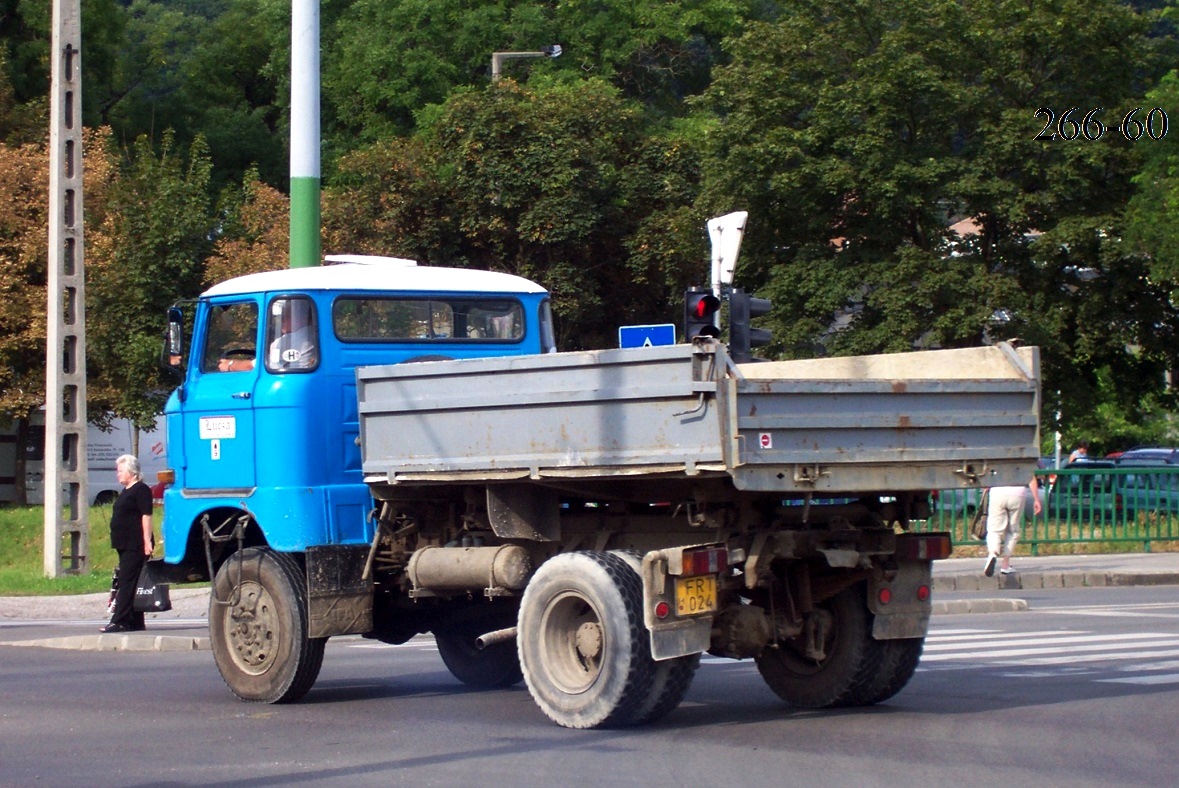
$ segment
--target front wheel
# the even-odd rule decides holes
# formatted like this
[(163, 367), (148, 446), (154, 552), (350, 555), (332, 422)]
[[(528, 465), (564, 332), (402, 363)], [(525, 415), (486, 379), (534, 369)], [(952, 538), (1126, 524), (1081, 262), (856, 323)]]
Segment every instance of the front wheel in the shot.
[(668, 699), (657, 710), (651, 701), (656, 670), (642, 614), (642, 581), (623, 557), (605, 552), (576, 552), (557, 555), (542, 564), (528, 584), (521, 602), (517, 641), (523, 675), (534, 701), (549, 718), (567, 728), (615, 727), (636, 723), (662, 710)]
[(209, 610), (210, 641), (216, 665), (226, 684), (237, 697), (245, 701), (271, 703), (293, 702), (306, 694), (317, 678), (322, 662), (326, 638), (308, 638), (308, 605), (302, 570), (293, 557), (264, 548), (245, 548), (225, 561), (217, 572)]

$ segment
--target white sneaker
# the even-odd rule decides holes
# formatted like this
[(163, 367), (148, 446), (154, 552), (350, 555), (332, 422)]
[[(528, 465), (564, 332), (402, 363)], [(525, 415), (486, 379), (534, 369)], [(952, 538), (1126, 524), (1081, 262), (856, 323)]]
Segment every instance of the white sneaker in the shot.
[(988, 557), (984, 566), (983, 572), (985, 576), (989, 577), (993, 576), (998, 557), (992, 555)]

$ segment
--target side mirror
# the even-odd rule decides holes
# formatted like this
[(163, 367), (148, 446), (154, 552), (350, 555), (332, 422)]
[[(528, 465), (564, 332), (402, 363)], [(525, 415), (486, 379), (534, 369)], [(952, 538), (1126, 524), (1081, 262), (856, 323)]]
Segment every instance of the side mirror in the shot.
[(169, 308), (164, 362), (165, 366), (176, 368), (183, 366), (183, 314), (181, 309), (177, 307)]

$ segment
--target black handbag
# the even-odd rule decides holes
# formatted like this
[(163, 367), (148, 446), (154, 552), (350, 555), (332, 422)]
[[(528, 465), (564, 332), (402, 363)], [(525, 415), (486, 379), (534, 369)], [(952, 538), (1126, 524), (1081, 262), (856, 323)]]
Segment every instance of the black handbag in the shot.
[(144, 613), (169, 611), (172, 607), (170, 599), (169, 584), (160, 580), (152, 561), (147, 561), (141, 571), (138, 580), (133, 605), (135, 611)]

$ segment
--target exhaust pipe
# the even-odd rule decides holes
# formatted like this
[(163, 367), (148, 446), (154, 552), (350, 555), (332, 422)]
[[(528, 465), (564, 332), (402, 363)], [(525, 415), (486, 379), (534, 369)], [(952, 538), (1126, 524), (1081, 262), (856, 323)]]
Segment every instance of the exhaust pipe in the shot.
[(517, 637), (517, 627), (511, 627), (489, 632), (477, 638), (475, 643), (477, 650), (483, 650), (489, 646), (513, 640)]

